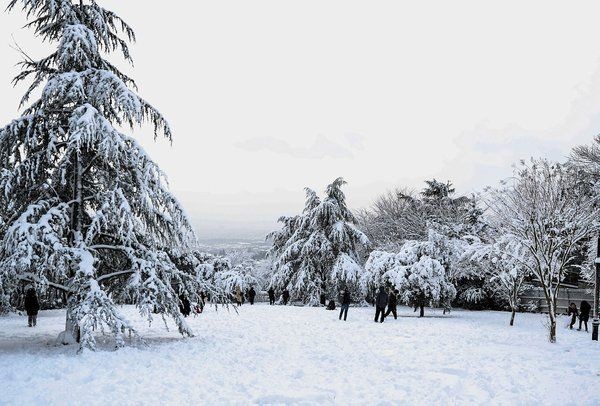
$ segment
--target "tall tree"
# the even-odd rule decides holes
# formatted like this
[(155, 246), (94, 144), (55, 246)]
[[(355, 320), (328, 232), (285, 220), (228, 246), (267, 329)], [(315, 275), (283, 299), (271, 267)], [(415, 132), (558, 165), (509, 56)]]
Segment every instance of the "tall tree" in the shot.
[(556, 331), (557, 299), (561, 284), (569, 268), (576, 265), (577, 256), (582, 244), (598, 230), (598, 218), (600, 211), (594, 201), (583, 191), (574, 174), (562, 165), (544, 160), (531, 160), (530, 164), (523, 162), (516, 170), (513, 178), (503, 183), (501, 188), (490, 191), (487, 202), (491, 223), (498, 232), (508, 238), (518, 246), (508, 245), (504, 252), (517, 261), (520, 256), (514, 255), (515, 249), (521, 248), (525, 250), (527, 260), (519, 260), (520, 264), (529, 270), (543, 290), (548, 308), (549, 326), (549, 338), (551, 342), (556, 342)]
[(55, 52), (40, 60), (26, 59), (21, 63), (22, 71), (15, 79), (15, 84), (32, 77), (32, 83), (21, 101), (26, 103), (34, 90), (42, 86), (41, 97), (26, 108), (22, 116), (0, 130), (0, 207), (5, 207), (0, 236), (0, 294), (14, 290), (19, 281), (32, 281), (42, 288), (52, 287), (68, 293), (67, 326), (60, 338), (65, 344), (80, 339), (81, 348), (95, 348), (94, 329), (109, 327), (119, 347), (125, 344), (121, 331), (133, 328), (114, 303), (120, 299), (135, 303), (142, 315), (152, 321), (153, 312), (170, 315), (183, 335), (193, 334), (179, 313), (177, 297), (182, 293), (193, 295), (200, 283), (193, 273), (178, 269), (172, 259), (194, 242), (195, 237), (189, 222), (175, 197), (170, 194), (164, 174), (133, 138), (120, 132), (117, 128), (152, 123), (155, 137), (163, 136), (171, 140), (171, 130), (161, 114), (131, 89), (135, 89), (135, 82), (105, 59), (105, 55), (118, 50), (127, 61), (131, 62), (128, 43), (135, 39), (133, 30), (117, 14), (102, 7), (95, 0), (11, 0), (9, 10), (20, 4), (31, 20), (28, 24), (42, 40), (58, 44)]
[(293, 217), (283, 217), (279, 220), (283, 225), (282, 229), (271, 233), (268, 237), (273, 244), (268, 254), (274, 259), (273, 267), (274, 271), (270, 284), (281, 289), (288, 288), (293, 296), (311, 304), (318, 304), (322, 295), (336, 296), (341, 287), (349, 288), (356, 287), (362, 270), (360, 255), (360, 249), (369, 245), (369, 240), (355, 225), (357, 221), (347, 206), (345, 196), (341, 189), (345, 182), (342, 178), (338, 178), (326, 188), (325, 196), (322, 201), (313, 190), (307, 188), (305, 209), (301, 215)]

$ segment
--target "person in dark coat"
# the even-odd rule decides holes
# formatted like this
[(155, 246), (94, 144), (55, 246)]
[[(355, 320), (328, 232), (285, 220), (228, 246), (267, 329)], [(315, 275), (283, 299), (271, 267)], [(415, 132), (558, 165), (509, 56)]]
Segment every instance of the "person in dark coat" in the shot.
[(273, 288), (271, 288), (273, 287), (269, 288), (268, 293), (269, 301), (270, 305), (274, 305), (275, 301), (275, 292)]
[(342, 314), (344, 316), (344, 320), (345, 322), (347, 317), (349, 306), (351, 301), (350, 294), (347, 290), (343, 290), (341, 293), (341, 308), (339, 316), (339, 320), (343, 319), (342, 318)]
[(180, 298), (180, 311), (183, 315), (185, 317), (189, 316), (191, 312), (191, 305), (188, 299), (185, 295), (180, 295), (179, 300)]
[(388, 303), (388, 297), (383, 286), (381, 286), (375, 300), (376, 312), (374, 321), (377, 322), (380, 316), (380, 323), (383, 323), (385, 316), (385, 309)]
[(253, 287), (251, 287), (248, 292), (248, 299), (251, 305), (253, 305), (255, 299), (256, 293)]
[(204, 291), (203, 290), (200, 294), (200, 300), (199, 302), (200, 312), (203, 312), (204, 307), (206, 303), (207, 297)]
[(571, 317), (571, 321), (569, 327), (571, 330), (573, 327), (573, 326), (576, 322), (577, 317), (578, 315), (578, 311), (577, 307), (575, 303), (571, 303), (569, 306), (568, 311), (568, 315), (572, 316)]
[(395, 320), (396, 318), (397, 320), (397, 298), (398, 290), (394, 290), (390, 289), (390, 292), (388, 300), (388, 309), (386, 313), (385, 312), (385, 317), (387, 317), (391, 312), (393, 315)]
[(37, 323), (37, 316), (40, 308), (39, 303), (35, 289), (29, 288), (27, 291), (25, 298), (24, 306), (28, 316), (28, 327), (35, 327)]
[(585, 331), (588, 332), (588, 324), (591, 308), (591, 306), (587, 301), (583, 300), (580, 305), (579, 322), (579, 326), (578, 330), (581, 330), (582, 324), (583, 322), (585, 325)]
[(282, 294), (283, 304), (286, 305), (287, 305), (288, 302), (290, 297), (290, 294), (287, 288), (285, 289), (284, 289)]

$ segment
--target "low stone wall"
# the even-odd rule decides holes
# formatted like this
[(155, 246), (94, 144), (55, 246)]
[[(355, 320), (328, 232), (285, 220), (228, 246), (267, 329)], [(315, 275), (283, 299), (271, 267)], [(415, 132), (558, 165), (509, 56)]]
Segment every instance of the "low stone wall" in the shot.
[[(594, 299), (591, 289), (577, 288), (570, 288), (564, 287), (560, 289), (557, 301), (557, 313), (567, 313), (567, 309), (570, 303), (574, 302), (579, 309), (582, 300), (587, 300), (593, 307)], [(547, 312), (548, 308), (545, 296), (542, 288), (535, 287), (526, 291), (521, 297), (521, 304), (526, 311), (528, 307), (535, 312)]]

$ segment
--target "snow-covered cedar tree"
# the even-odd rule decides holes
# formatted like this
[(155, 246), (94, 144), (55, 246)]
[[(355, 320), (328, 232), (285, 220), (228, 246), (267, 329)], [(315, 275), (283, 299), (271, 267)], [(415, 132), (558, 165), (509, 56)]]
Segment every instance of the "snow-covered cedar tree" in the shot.
[[(560, 164), (542, 160), (532, 160), (528, 163), (523, 162), (515, 170), (514, 177), (504, 182), (500, 188), (489, 190), (487, 205), (493, 227), (501, 234), (505, 235), (525, 250), (529, 259), (520, 263), (529, 270), (543, 291), (548, 308), (549, 326), (549, 338), (552, 343), (556, 341), (557, 296), (562, 282), (570, 268), (577, 265), (576, 260), (581, 246), (598, 231), (598, 219), (600, 211), (595, 201), (581, 190), (582, 186), (576, 181), (576, 174)], [(514, 247), (504, 253), (511, 255)]]
[(345, 196), (341, 189), (345, 182), (341, 177), (327, 187), (324, 198), (320, 199), (313, 190), (306, 188), (306, 203), (302, 214), (294, 217), (283, 217), (278, 220), (282, 223), (282, 229), (271, 233), (267, 238), (273, 242), (268, 254), (273, 260), (273, 272), (270, 285), (279, 290), (288, 289), (292, 297), (301, 300), (306, 304), (317, 305), (325, 297), (337, 297), (342, 287), (358, 294), (358, 282), (363, 270), (359, 249), (371, 244), (365, 234), (356, 227), (356, 219), (347, 206)]
[(420, 310), (420, 317), (424, 317), (424, 306), (430, 306), (443, 307), (445, 311), (450, 309), (452, 300), (456, 297), (456, 290), (449, 278), (447, 268), (452, 253), (447, 240), (440, 234), (430, 231), (428, 241), (406, 241), (397, 253), (392, 253), (381, 251), (372, 251), (366, 263), (362, 283), (363, 289), (373, 289), (374, 287), (388, 285), (398, 289), (401, 301)]
[(526, 281), (530, 273), (530, 267), (524, 265), (527, 261), (531, 261), (531, 257), (520, 243), (516, 242), (509, 236), (497, 236), (493, 242), (487, 244), (483, 243), (473, 244), (464, 255), (471, 261), (481, 264), (484, 269), (486, 269), (489, 275), (489, 287), (495, 295), (508, 304), (511, 311), (510, 326), (514, 325), (515, 315), (521, 304), (520, 297), (530, 286)]
[(20, 5), (31, 20), (28, 24), (43, 41), (56, 44), (56, 50), (44, 59), (34, 60), (24, 54), (21, 73), (15, 78), (15, 84), (31, 77), (32, 81), (21, 102), (25, 105), (35, 90), (41, 87), (41, 95), (24, 110), (23, 115), (0, 130), (0, 205), (3, 215), (0, 246), (0, 295), (4, 296), (24, 281), (33, 283), (40, 289), (59, 289), (68, 295), (66, 328), (58, 339), (64, 344), (80, 340), (80, 348), (95, 349), (94, 332), (110, 331), (118, 347), (125, 345), (123, 331), (135, 332), (133, 326), (119, 311), (116, 302), (122, 297), (136, 305), (140, 313), (150, 321), (155, 313), (171, 316), (182, 334), (190, 337), (193, 333), (179, 312), (178, 295), (194, 296), (202, 287), (195, 274), (178, 269), (171, 258), (174, 252), (183, 251), (196, 240), (187, 218), (174, 196), (169, 192), (165, 176), (134, 138), (122, 133), (118, 129), (149, 123), (154, 127), (154, 138), (162, 135), (171, 140), (171, 130), (162, 115), (134, 92), (135, 83), (104, 58), (107, 54), (118, 50), (127, 61), (131, 61), (128, 42), (134, 40), (134, 31), (119, 17), (94, 1), (50, 0), (11, 0), (8, 6), (9, 10)]

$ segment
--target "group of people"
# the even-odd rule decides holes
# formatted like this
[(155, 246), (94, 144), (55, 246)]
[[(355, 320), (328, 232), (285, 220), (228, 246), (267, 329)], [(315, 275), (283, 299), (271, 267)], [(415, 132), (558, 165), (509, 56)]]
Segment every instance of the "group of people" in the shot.
[[(381, 286), (375, 298), (375, 307), (376, 309), (374, 321), (377, 322), (383, 323), (386, 317), (392, 314), (396, 320), (397, 318), (398, 290), (394, 289), (390, 289), (388, 294), (382, 285)], [(351, 296), (349, 290), (342, 290), (340, 293), (340, 302), (341, 304), (339, 316), (339, 320), (343, 320), (346, 321), (349, 308), (351, 301)], [(330, 300), (325, 308), (328, 310), (335, 310), (335, 301)]]
[[(290, 294), (288, 289), (287, 288), (282, 291), (281, 297), (282, 303), (283, 305), (287, 305), (289, 301), (290, 297)], [(275, 291), (273, 287), (270, 287), (267, 292), (268, 294), (269, 300), (269, 304), (274, 306), (275, 302), (275, 297), (276, 299)]]
[[(379, 318), (379, 323), (383, 323), (385, 319), (391, 312), (396, 320), (397, 318), (397, 306), (398, 300), (397, 296), (399, 291), (395, 289), (390, 289), (389, 294), (385, 292), (385, 288), (381, 286), (377, 295), (375, 299), (375, 303), (376, 311), (374, 321), (377, 322)], [(387, 311), (385, 310), (387, 305)]]
[(579, 332), (582, 328), (582, 322), (585, 327), (585, 331), (588, 332), (588, 323), (591, 309), (591, 305), (587, 301), (583, 300), (580, 305), (579, 310), (574, 302), (571, 303), (568, 308), (568, 314), (572, 317), (568, 328), (572, 329), (576, 322), (579, 317)]
[[(386, 317), (391, 314), (397, 319), (398, 290), (390, 289), (388, 294), (382, 285), (374, 299), (375, 311), (374, 322), (378, 322), (383, 323)], [(579, 318), (579, 330), (584, 326), (587, 333), (590, 314), (591, 306), (587, 301), (583, 300), (578, 308), (575, 303), (571, 303), (568, 308), (568, 313), (571, 317), (569, 327), (571, 330)], [(24, 303), (24, 307), (27, 313), (29, 327), (35, 327), (37, 323), (37, 317), (40, 307), (36, 292), (33, 287), (27, 287)], [(351, 303), (351, 296), (349, 290), (342, 290), (340, 293), (340, 307), (339, 320), (347, 320), (348, 311)], [(180, 298), (180, 311), (186, 317), (190, 315), (192, 310), (191, 304), (187, 297), (183, 295)], [(200, 295), (200, 300), (194, 311), (198, 313), (202, 313), (205, 303), (206, 295), (203, 291)], [(253, 305), (256, 297), (256, 292), (252, 286), (246, 291), (246, 296), (251, 305)], [(244, 301), (244, 296), (238, 286), (234, 295), (237, 304), (242, 305)], [(275, 291), (271, 286), (267, 291), (270, 305), (275, 305)], [(290, 298), (290, 294), (288, 290), (284, 289), (281, 295), (282, 304), (287, 305)], [(335, 310), (335, 302), (331, 299), (326, 307), (329, 310)]]
[(244, 302), (245, 297), (247, 298), (251, 305), (253, 305), (255, 300), (256, 294), (254, 287), (251, 287), (246, 291), (245, 296), (242, 292), (241, 288), (237, 285), (236, 290), (234, 296), (236, 304), (240, 307)]

